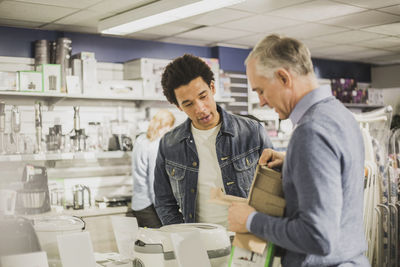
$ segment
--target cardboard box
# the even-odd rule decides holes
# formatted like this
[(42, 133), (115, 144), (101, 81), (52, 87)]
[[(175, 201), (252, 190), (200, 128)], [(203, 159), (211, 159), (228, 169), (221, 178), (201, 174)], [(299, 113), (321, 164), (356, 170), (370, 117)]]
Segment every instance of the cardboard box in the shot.
[(43, 86), (43, 92), (50, 93), (60, 93), (61, 91), (61, 65), (59, 64), (42, 64), (37, 66), (37, 71), (38, 71), (42, 72)]
[[(281, 174), (264, 166), (258, 165), (255, 172), (251, 188), (247, 199), (237, 197), (224, 194), (221, 189), (212, 189), (210, 195), (210, 200), (214, 203), (225, 205), (229, 205), (233, 202), (241, 202), (246, 201), (250, 206), (254, 207), (257, 211), (274, 216), (283, 216), (286, 203), (283, 197), (282, 183)], [(274, 255), (275, 246), (271, 243), (261, 239), (251, 233), (241, 234), (236, 233), (233, 242), (229, 267), (237, 267), (242, 266), (257, 267), (272, 266)]]
[(17, 72), (5, 71), (0, 71), (0, 91), (16, 91), (18, 87), (18, 77)]
[(18, 71), (18, 75), (19, 91), (32, 92), (43, 92), (43, 87), (42, 72), (30, 71)]

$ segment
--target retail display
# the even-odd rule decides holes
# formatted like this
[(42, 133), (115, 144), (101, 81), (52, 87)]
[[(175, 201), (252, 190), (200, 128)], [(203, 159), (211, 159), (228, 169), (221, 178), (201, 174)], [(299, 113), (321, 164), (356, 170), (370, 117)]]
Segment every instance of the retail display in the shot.
[(399, 176), (398, 161), (400, 153), (398, 144), (399, 140), (398, 130), (390, 131), (390, 122), (392, 114), (392, 108), (389, 106), (371, 112), (367, 112), (355, 115), (360, 124), (363, 135), (365, 151), (365, 177), (364, 200), (364, 223), (365, 233), (368, 244), (367, 256), (373, 267), (388, 266), (395, 266), (399, 261), (399, 245), (400, 247), (398, 212), (400, 207), (399, 198)]

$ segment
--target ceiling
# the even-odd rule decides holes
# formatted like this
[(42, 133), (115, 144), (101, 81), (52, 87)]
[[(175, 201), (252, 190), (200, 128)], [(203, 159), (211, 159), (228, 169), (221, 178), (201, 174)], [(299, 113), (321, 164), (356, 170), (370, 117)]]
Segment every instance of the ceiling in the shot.
[[(364, 62), (382, 65), (400, 63), (400, 0), (248, 0), (242, 3), (142, 31), (126, 36), (132, 38), (193, 45), (210, 46), (218, 45), (245, 48), (251, 48), (264, 36), (271, 33), (276, 33), (297, 38), (303, 41), (310, 49), (313, 57)], [(154, 0), (0, 0), (0, 25), (18, 27), (91, 33), (98, 33), (97, 26), (99, 20), (154, 2)]]

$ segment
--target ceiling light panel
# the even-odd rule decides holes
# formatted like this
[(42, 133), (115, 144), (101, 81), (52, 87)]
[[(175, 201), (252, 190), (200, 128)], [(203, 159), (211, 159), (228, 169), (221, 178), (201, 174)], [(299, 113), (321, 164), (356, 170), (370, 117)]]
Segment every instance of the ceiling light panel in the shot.
[(292, 19), (296, 19), (306, 21), (316, 21), (330, 18), (358, 12), (364, 11), (365, 9), (358, 7), (347, 5), (344, 4), (326, 0), (316, 0), (280, 9), (267, 13), (269, 14), (286, 18)]
[(368, 27), (390, 23), (396, 22), (400, 21), (400, 16), (395, 15), (371, 10), (364, 12), (343, 16), (331, 19), (319, 21), (319, 23), (327, 24), (345, 27), (354, 29), (358, 29)]
[(238, 20), (226, 23), (221, 24), (218, 26), (226, 28), (233, 29), (247, 30), (253, 32), (268, 32), (274, 30), (301, 23), (301, 22), (294, 20), (271, 16), (261, 15), (258, 15)]
[(106, 34), (117, 34), (122, 35), (143, 30), (149, 28), (203, 13), (244, 1), (245, 0), (221, 0), (217, 1), (211, 0), (193, 0), (189, 1), (167, 0), (162, 0), (152, 4), (135, 9), (100, 21), (99, 26), (99, 31)]

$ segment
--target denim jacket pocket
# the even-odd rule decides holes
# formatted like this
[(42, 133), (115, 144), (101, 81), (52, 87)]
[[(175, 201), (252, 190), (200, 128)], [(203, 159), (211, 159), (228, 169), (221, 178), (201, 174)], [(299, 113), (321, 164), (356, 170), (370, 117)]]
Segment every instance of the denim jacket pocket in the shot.
[(259, 153), (258, 150), (245, 154), (243, 154), (236, 158), (233, 162), (233, 167), (234, 167), (238, 183), (240, 188), (244, 189), (247, 195), (251, 186), (256, 166), (258, 162), (259, 157)]
[(185, 186), (184, 185), (184, 180), (186, 169), (186, 167), (182, 166), (177, 166), (176, 164), (172, 164), (167, 162), (165, 166), (166, 171), (169, 177), (170, 182), (173, 193), (181, 209), (183, 208), (182, 206)]

